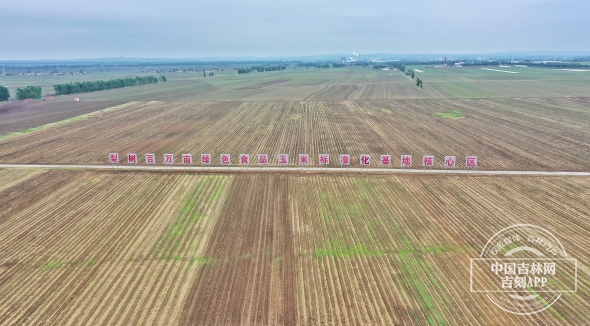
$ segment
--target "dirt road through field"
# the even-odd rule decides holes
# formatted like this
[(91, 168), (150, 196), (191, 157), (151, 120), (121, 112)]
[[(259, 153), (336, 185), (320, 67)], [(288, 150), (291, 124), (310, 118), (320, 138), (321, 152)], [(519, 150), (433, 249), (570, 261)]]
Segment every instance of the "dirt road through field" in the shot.
[(446, 170), (434, 169), (430, 170), (416, 169), (395, 169), (379, 168), (375, 167), (371, 168), (328, 168), (312, 167), (302, 168), (294, 166), (290, 167), (248, 167), (240, 166), (218, 167), (176, 166), (137, 166), (121, 165), (117, 166), (105, 165), (64, 165), (28, 164), (0, 164), (0, 168), (23, 168), (30, 169), (34, 168), (51, 169), (87, 169), (92, 170), (97, 169), (102, 170), (106, 169), (111, 170), (132, 171), (136, 170), (147, 171), (155, 170), (160, 171), (208, 172), (222, 173), (225, 172), (250, 172), (254, 173), (269, 172), (290, 172), (294, 173), (301, 172), (326, 173), (380, 173), (387, 174), (391, 173), (400, 174), (418, 173), (429, 174), (467, 174), (490, 175), (529, 175), (552, 176), (590, 176), (590, 172), (554, 171), (499, 171), (495, 170), (491, 171), (479, 170)]

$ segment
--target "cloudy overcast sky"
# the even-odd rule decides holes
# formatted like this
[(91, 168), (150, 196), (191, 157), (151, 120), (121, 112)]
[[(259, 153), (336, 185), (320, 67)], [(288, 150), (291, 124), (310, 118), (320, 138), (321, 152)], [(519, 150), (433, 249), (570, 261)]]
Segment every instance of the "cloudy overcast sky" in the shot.
[(311, 0), (288, 1), (268, 0), (183, 1), (125, 0), (77, 1), (2, 0), (0, 4), (0, 60), (98, 58), (108, 57), (181, 58), (224, 56), (292, 56), (339, 53), (446, 53), (450, 54), (537, 51), (590, 51), (590, 0), (502, 0), (496, 1), (450, 0), (444, 1), (424, 0), (404, 1), (382, 0), (355, 1)]

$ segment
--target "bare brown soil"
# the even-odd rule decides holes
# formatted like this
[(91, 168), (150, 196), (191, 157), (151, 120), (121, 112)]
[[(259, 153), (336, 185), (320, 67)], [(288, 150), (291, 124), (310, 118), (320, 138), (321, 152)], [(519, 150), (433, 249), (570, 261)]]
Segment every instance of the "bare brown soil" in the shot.
[(291, 224), (291, 214), (286, 200), (277, 201), (273, 198), (288, 198), (288, 178), (283, 176), (258, 176), (238, 176), (233, 184), (205, 251), (205, 256), (211, 258), (211, 264), (203, 269), (194, 283), (185, 306), (181, 323), (185, 325), (258, 324), (273, 324), (294, 325), (297, 319), (297, 293), (295, 267), (295, 253)]
[[(372, 175), (290, 175), (281, 173), (232, 175), (133, 172), (55, 171), (13, 175), (0, 169), (0, 180), (11, 180), (12, 186), (1, 190), (0, 247), (0, 324), (187, 325), (277, 325), (360, 324), (381, 325), (410, 324), (420, 325), (437, 324), (504, 325), (589, 324), (590, 273), (583, 260), (590, 255), (589, 177), (534, 177), (419, 175), (382, 176)], [(552, 308), (533, 316), (518, 316), (506, 313), (492, 305), (485, 295), (469, 293), (469, 258), (475, 258), (487, 240), (502, 228), (519, 222), (543, 226), (559, 238), (571, 257), (579, 259), (578, 292), (564, 296)]]
[(71, 102), (47, 100), (48, 101), (28, 100), (8, 103), (0, 106), (0, 135), (20, 131), (63, 120), (76, 116), (114, 106), (124, 102), (118, 101), (93, 101)]

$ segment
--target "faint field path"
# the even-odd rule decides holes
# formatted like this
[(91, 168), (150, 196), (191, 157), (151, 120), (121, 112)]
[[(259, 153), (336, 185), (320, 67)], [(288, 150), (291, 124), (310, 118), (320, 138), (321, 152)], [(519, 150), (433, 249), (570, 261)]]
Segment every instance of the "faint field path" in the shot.
[(267, 172), (292, 172), (337, 173), (374, 173), (391, 174), (389, 173), (402, 174), (418, 173), (425, 174), (466, 174), (489, 175), (529, 175), (552, 176), (590, 176), (590, 172), (550, 171), (502, 171), (494, 170), (490, 171), (480, 170), (448, 170), (434, 169), (430, 170), (416, 169), (386, 169), (374, 167), (372, 168), (331, 168), (311, 167), (303, 168), (294, 166), (286, 167), (262, 167), (252, 166), (248, 167), (240, 166), (236, 166), (222, 167), (218, 166), (212, 167), (190, 166), (152, 166), (140, 165), (136, 166), (122, 165), (117, 166), (105, 165), (65, 165), (61, 164), (57, 165), (43, 164), (0, 164), (0, 168), (21, 168), (32, 169), (36, 168), (47, 169), (77, 169), (131, 171), (141, 170), (142, 171), (174, 171), (197, 172), (214, 172), (218, 173), (231, 172), (252, 172), (256, 173)]

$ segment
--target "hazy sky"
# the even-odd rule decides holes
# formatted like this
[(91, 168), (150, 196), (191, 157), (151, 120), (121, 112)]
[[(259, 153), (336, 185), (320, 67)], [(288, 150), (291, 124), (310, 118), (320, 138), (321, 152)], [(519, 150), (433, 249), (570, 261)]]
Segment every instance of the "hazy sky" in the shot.
[(590, 51), (590, 0), (505, 0), (493, 1), (459, 0), (436, 1), (432, 0), (397, 1), (390, 0), (340, 1), (305, 0), (295, 1), (263, 0), (189, 1), (121, 0), (77, 1), (1, 0), (0, 5), (0, 60), (96, 58), (107, 57), (172, 57), (177, 58), (223, 56), (279, 56), (345, 53), (482, 53), (528, 51)]

